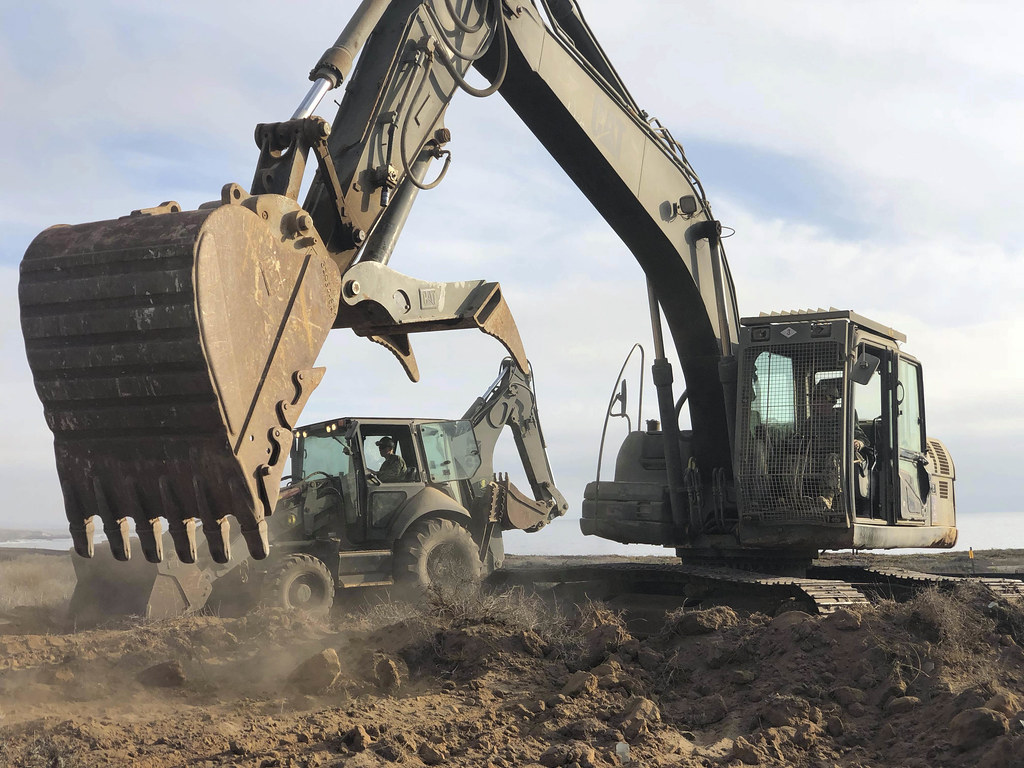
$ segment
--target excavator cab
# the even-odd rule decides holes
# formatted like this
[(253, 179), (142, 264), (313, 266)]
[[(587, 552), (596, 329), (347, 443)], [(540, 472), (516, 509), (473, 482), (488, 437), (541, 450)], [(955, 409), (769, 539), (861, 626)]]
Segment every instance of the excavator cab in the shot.
[(743, 319), (739, 357), (739, 383), (735, 440), (740, 542), (751, 545), (776, 539), (784, 529), (789, 540), (802, 538), (820, 548), (878, 548), (951, 546), (956, 542), (952, 463), (942, 443), (926, 438), (922, 373), (919, 362), (900, 350), (903, 334), (848, 311), (771, 315)]

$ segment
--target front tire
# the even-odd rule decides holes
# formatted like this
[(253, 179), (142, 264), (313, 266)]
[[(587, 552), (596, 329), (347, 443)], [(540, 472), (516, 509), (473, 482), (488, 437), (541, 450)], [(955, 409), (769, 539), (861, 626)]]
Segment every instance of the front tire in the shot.
[(264, 592), (264, 604), (288, 610), (319, 615), (327, 614), (333, 605), (335, 592), (334, 581), (326, 565), (320, 559), (304, 554), (292, 554), (283, 558), (267, 573)]
[(479, 559), (477, 544), (467, 529), (449, 520), (443, 519), (431, 519), (414, 524), (399, 541), (395, 557), (395, 580), (397, 584), (422, 591), (434, 586), (453, 588), (477, 584), (482, 577), (483, 565)]

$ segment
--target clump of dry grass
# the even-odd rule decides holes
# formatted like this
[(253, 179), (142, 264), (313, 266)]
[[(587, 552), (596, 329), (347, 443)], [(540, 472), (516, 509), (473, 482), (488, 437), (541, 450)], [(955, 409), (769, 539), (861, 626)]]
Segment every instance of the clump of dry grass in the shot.
[(73, 592), (76, 580), (70, 558), (47, 555), (28, 554), (0, 560), (0, 611), (22, 606), (45, 607), (59, 607), (65, 605)]
[(905, 603), (886, 602), (879, 607), (879, 615), (891, 623), (887, 631), (875, 633), (876, 646), (890, 659), (897, 677), (911, 684), (922, 675), (932, 676), (940, 672), (953, 683), (975, 683), (989, 675), (991, 639), (998, 625), (992, 614), (993, 595), (982, 585), (965, 581), (950, 591), (935, 587), (924, 590)]
[(363, 616), (372, 628), (380, 628), (399, 623), (426, 641), (442, 633), (472, 627), (489, 626), (505, 637), (533, 632), (542, 637), (555, 656), (573, 659), (583, 653), (588, 622), (582, 616), (588, 612), (587, 606), (575, 607), (573, 611), (562, 611), (548, 604), (541, 598), (520, 588), (504, 590), (469, 589), (464, 586), (456, 589), (432, 586), (418, 600), (385, 602), (368, 609)]
[(415, 600), (384, 602), (369, 609), (366, 615), (372, 626), (379, 627), (395, 623), (416, 623), (428, 626), (432, 629), (449, 629), (475, 625), (492, 625), (514, 630), (532, 631), (549, 621), (551, 612), (538, 597), (526, 595), (522, 588), (503, 591), (464, 588), (452, 589), (434, 585)]

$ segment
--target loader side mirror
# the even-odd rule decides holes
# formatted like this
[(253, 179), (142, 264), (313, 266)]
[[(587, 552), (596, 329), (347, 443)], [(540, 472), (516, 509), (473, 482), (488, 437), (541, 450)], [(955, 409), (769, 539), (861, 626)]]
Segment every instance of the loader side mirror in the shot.
[(879, 358), (866, 352), (862, 352), (854, 363), (851, 377), (854, 383), (863, 386), (867, 384), (878, 369), (880, 362)]

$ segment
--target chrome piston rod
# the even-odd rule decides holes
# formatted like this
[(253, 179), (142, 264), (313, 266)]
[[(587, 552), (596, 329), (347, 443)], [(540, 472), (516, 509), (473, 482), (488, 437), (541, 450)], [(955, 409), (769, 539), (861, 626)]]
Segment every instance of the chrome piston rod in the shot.
[(341, 84), (348, 75), (358, 54), (369, 35), (376, 26), (391, 0), (363, 0), (333, 45), (326, 50), (309, 75), (314, 84), (292, 116), (292, 120), (310, 116), (317, 107), (327, 92)]

